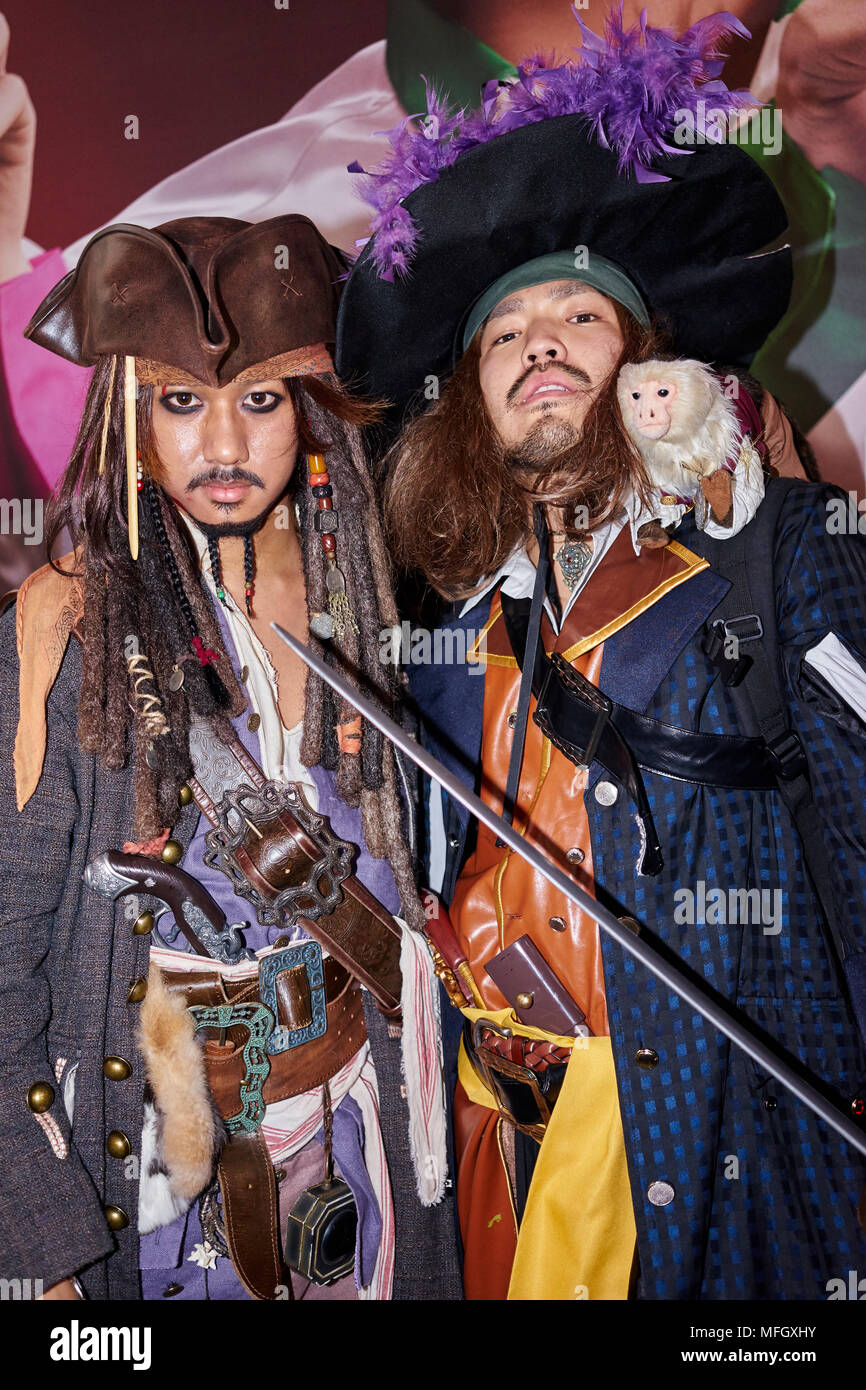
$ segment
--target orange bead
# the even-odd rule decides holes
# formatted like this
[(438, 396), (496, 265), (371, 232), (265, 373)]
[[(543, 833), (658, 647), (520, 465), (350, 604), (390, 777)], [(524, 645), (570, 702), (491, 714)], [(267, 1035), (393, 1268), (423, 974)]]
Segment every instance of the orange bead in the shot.
[(308, 456), (308, 463), (310, 474), (324, 474), (327, 470), (327, 466), (324, 457), (318, 454), (313, 454)]

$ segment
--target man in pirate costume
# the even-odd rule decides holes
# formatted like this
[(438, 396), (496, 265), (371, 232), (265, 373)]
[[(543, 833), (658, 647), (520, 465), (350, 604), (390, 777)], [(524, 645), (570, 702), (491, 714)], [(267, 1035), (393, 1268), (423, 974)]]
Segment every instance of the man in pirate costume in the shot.
[(3, 1275), (38, 1278), (54, 1298), (445, 1298), (459, 1296), (446, 1180), (438, 1009), (413, 876), (410, 786), (390, 747), (273, 640), (272, 619), (322, 645), (332, 660), (393, 703), (399, 690), (377, 660), (379, 629), (395, 619), (385, 555), (358, 430), (372, 410), (337, 385), (331, 355), (343, 260), (304, 216), (284, 216), (254, 225), (222, 218), (189, 218), (151, 230), (120, 224), (95, 235), (74, 271), (42, 303), (26, 331), (40, 345), (95, 370), (76, 444), (54, 506), (50, 535), (68, 526), (76, 552), (28, 579), (0, 631), (0, 773), (6, 809), (0, 834), (3, 1018), (0, 1231)]
[[(386, 516), (398, 561), (458, 605), (446, 628), (455, 664), (413, 664), (410, 674), (432, 752), (536, 847), (640, 935), (742, 1011), (829, 1086), (847, 1115), (864, 1113), (863, 993), (866, 745), (866, 550), (857, 534), (827, 534), (829, 487), (806, 481), (791, 422), (743, 371), (787, 306), (791, 273), (783, 207), (768, 180), (736, 146), (708, 143), (683, 156), (668, 140), (676, 112), (743, 101), (717, 81), (726, 16), (710, 16), (684, 35), (611, 22), (604, 42), (587, 33), (578, 61), (525, 61), (514, 84), (488, 84), (481, 110), (452, 114), (431, 94), (427, 121), (392, 133), (393, 157), (364, 180), (377, 217), (342, 298), (337, 364), (402, 411), (403, 432), (387, 458)], [(596, 924), (434, 784), (430, 794), (430, 879), (450, 911), (436, 936), (442, 975), (463, 1016), (454, 1101), (459, 1203), (467, 1298), (823, 1299), (866, 1255), (857, 1204), (865, 1182), (860, 1156), (598, 929)], [(621, 366), (669, 356), (714, 364), (740, 418), (739, 451), (762, 456), (755, 518), (714, 542), (699, 508), (673, 496), (663, 545), (650, 548), (637, 536), (649, 477), (616, 400)]]

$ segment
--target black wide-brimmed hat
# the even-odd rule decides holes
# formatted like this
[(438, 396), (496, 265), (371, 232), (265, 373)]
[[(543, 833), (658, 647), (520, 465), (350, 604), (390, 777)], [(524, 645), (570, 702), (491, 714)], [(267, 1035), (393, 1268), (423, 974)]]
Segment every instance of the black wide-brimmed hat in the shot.
[[(491, 83), (480, 113), (448, 117), (432, 95), (426, 124), (413, 134), (406, 123), (392, 134), (393, 155), (384, 172), (366, 176), (367, 192), (378, 211), (373, 234), (348, 277), (338, 320), (337, 369), (401, 409), (423, 397), (430, 376), (446, 377), (462, 350), (462, 330), (474, 302), (503, 275), (546, 254), (574, 250), (576, 268), (582, 255), (603, 257), (622, 269), (670, 332), (676, 352), (705, 361), (746, 366), (787, 308), (792, 281), (791, 250), (778, 244), (788, 219), (772, 183), (742, 147), (709, 139), (680, 149), (670, 143), (674, 111), (728, 111), (749, 93), (730, 93), (715, 78), (721, 65), (713, 43), (737, 24), (713, 15), (676, 40), (668, 31), (609, 26), (607, 44), (584, 31), (583, 61), (549, 69), (537, 61), (518, 67), (518, 81), (508, 90)], [(704, 81), (695, 85), (696, 53), (700, 51)]]

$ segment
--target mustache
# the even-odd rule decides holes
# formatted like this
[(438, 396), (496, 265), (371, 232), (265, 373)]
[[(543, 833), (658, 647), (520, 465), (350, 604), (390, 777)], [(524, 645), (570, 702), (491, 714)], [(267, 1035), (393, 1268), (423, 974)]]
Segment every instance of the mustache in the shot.
[(588, 386), (592, 385), (591, 379), (583, 369), (567, 364), (556, 362), (551, 362), (541, 365), (533, 365), (525, 371), (509, 390), (506, 397), (506, 406), (513, 407), (531, 375), (535, 372), (542, 373), (547, 370), (553, 368), (562, 373), (574, 377), (581, 385)]
[(189, 494), (201, 486), (212, 484), (226, 486), (236, 483), (244, 482), (263, 489), (265, 485), (262, 479), (252, 471), (235, 466), (228, 470), (213, 466), (194, 475), (186, 485), (185, 492)]

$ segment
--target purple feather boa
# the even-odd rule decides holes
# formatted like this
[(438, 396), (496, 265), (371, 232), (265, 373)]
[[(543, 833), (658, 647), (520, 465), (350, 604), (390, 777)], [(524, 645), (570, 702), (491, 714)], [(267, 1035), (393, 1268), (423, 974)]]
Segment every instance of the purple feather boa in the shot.
[(600, 145), (616, 152), (618, 174), (633, 173), (638, 182), (668, 181), (649, 167), (655, 157), (691, 153), (667, 142), (673, 126), (683, 110), (692, 114), (696, 130), (713, 139), (712, 129), (705, 129), (701, 100), (726, 113), (743, 105), (757, 105), (748, 91), (731, 92), (719, 78), (725, 60), (717, 45), (732, 35), (750, 37), (748, 29), (729, 11), (706, 16), (678, 37), (670, 30), (648, 26), (646, 9), (631, 30), (623, 28), (622, 3), (608, 15), (604, 39), (590, 31), (573, 8), (581, 33), (580, 55), (557, 66), (540, 55), (525, 59), (517, 66), (517, 78), (511, 83), (487, 82), (479, 110), (450, 112), (445, 101), (425, 78), (427, 113), (407, 117), (387, 135), (392, 149), (379, 170), (365, 171), (355, 162), (348, 171), (359, 175), (358, 194), (375, 210), (369, 233), (374, 238), (373, 261), (380, 277), (388, 281), (408, 275), (420, 232), (401, 201), (423, 184), (432, 183), (467, 150), (527, 125), (562, 115), (584, 115)]

